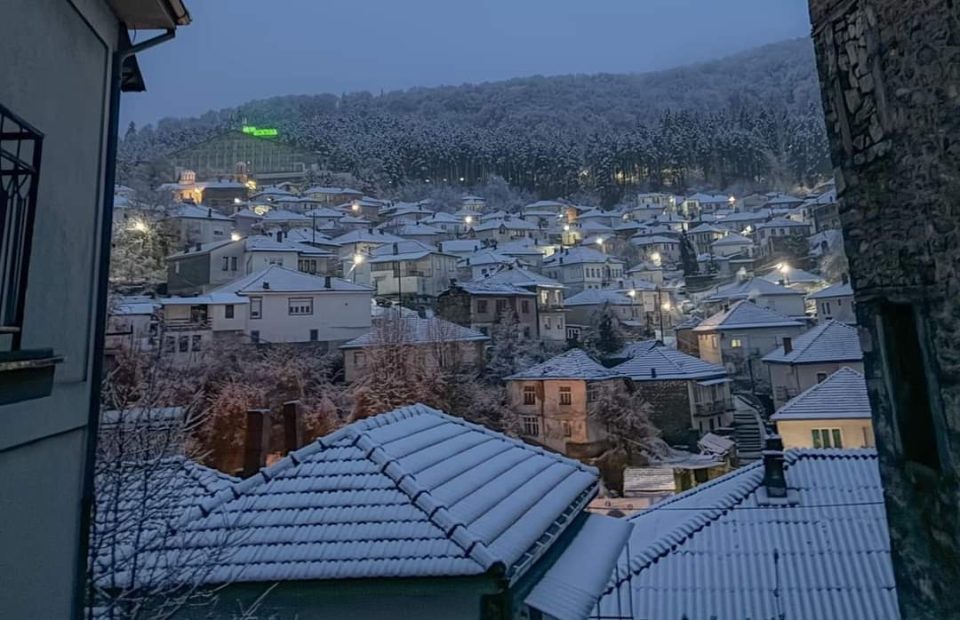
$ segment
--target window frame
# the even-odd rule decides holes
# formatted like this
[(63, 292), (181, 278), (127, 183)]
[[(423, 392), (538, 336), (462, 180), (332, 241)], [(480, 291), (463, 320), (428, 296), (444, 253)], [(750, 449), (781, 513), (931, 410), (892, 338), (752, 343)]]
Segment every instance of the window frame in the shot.
[(572, 406), (572, 386), (559, 386), (558, 391), (558, 401), (559, 405), (564, 406)]
[(262, 305), (263, 299), (261, 296), (251, 296), (249, 299), (250, 303), (250, 307), (249, 316), (250, 319), (261, 319), (263, 315), (262, 309)]
[[(288, 316), (313, 316), (314, 312), (314, 297), (288, 297)], [(302, 307), (306, 311), (294, 311)]]
[(536, 392), (536, 387), (531, 385), (527, 386), (523, 386), (522, 391), (522, 401), (524, 406), (536, 405), (537, 401)]

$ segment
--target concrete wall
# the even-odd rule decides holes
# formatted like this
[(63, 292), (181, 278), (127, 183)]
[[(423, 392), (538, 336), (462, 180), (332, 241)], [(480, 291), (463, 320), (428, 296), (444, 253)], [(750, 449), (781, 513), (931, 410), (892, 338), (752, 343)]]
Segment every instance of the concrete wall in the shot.
[(853, 325), (857, 324), (854, 299), (852, 296), (846, 296), (833, 298), (816, 300), (816, 309), (817, 317), (819, 322), (825, 322), (829, 320), (834, 320)]
[(960, 275), (956, 267), (960, 255), (957, 171), (960, 167), (960, 115), (956, 114), (960, 84), (960, 17), (955, 3), (942, 0), (907, 2), (900, 0), (811, 0), (810, 7), (824, 106), (839, 199), (839, 211), (864, 344), (866, 377), (873, 409), (901, 609), (906, 618), (960, 617), (960, 599), (953, 594), (960, 577), (960, 498), (960, 388), (960, 340), (957, 335), (960, 312)]
[(216, 241), (221, 241), (229, 239), (234, 226), (233, 222), (228, 220), (214, 219), (184, 218), (175, 218), (171, 221), (178, 236), (179, 245), (203, 244)]
[(194, 256), (185, 256), (176, 260), (168, 262), (167, 277), (167, 290), (170, 295), (191, 295), (200, 293), (209, 285), (211, 273), (211, 257), (209, 253), (205, 253)]
[[(483, 366), (485, 342), (469, 342), (449, 342), (444, 345), (452, 352), (452, 357), (456, 358), (457, 362), (467, 366)], [(353, 382), (363, 375), (370, 360), (373, 347), (363, 349), (349, 349), (343, 351), (344, 359), (344, 378), (347, 383)], [(437, 344), (426, 344), (424, 345), (409, 345), (411, 359), (429, 369), (439, 368), (439, 362), (437, 358)]]
[[(567, 453), (567, 444), (598, 444), (606, 439), (607, 435), (602, 426), (589, 418), (587, 412), (587, 382), (580, 380), (517, 381), (507, 381), (508, 400), (512, 409), (522, 416), (536, 417), (539, 422), (540, 434), (530, 438), (560, 453)], [(523, 391), (526, 386), (534, 388), (537, 395), (535, 404), (530, 405), (524, 404)], [(561, 388), (569, 388), (572, 402), (568, 405), (561, 404)]]
[(780, 420), (776, 422), (777, 431), (784, 443), (784, 448), (813, 448), (812, 429), (839, 429), (841, 433), (842, 448), (860, 448), (871, 447), (875, 445), (872, 421), (868, 419), (835, 419), (833, 420)]
[(80, 530), (81, 490), (86, 425), (91, 388), (92, 341), (105, 166), (103, 161), (107, 144), (111, 60), (118, 38), (119, 24), (104, 2), (95, 0), (6, 0), (0, 12), (0, 101), (45, 134), (33, 252), (26, 301), (23, 348), (52, 348), (65, 359), (56, 371), (54, 391), (50, 397), (0, 407), (0, 513), (0, 616), (7, 618), (70, 618)]
[[(371, 330), (370, 292), (343, 292), (332, 291), (312, 294), (262, 294), (262, 313), (260, 319), (248, 319), (246, 333), (257, 330), (261, 341), (274, 343), (295, 342), (309, 342), (311, 330), (317, 330), (319, 342), (346, 342)], [(309, 298), (313, 300), (313, 313), (308, 315), (290, 315), (289, 310), (289, 298)]]

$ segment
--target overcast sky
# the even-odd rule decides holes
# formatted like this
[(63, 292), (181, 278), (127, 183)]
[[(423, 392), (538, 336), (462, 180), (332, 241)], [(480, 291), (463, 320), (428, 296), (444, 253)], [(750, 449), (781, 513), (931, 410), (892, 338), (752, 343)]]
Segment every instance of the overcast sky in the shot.
[(150, 123), (167, 116), (188, 116), (275, 95), (392, 90), (411, 87), (489, 81), (538, 74), (650, 71), (726, 55), (751, 47), (810, 34), (805, 0), (469, 0), (185, 0), (194, 23), (178, 30), (176, 39), (139, 55), (148, 92), (123, 96), (123, 122)]

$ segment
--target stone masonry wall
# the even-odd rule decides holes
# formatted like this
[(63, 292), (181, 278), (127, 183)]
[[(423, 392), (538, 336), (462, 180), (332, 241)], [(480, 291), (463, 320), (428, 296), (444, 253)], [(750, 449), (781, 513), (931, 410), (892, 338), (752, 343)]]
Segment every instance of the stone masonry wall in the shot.
[[(947, 0), (809, 0), (824, 105), (840, 203), (840, 215), (855, 293), (869, 388), (891, 532), (899, 599), (904, 618), (960, 618), (960, 598), (952, 594), (960, 578), (960, 497), (956, 473), (960, 472), (960, 257), (960, 4)], [(922, 473), (905, 460), (890, 389), (896, 390), (898, 378), (886, 374), (880, 348), (878, 320), (887, 302), (911, 304), (921, 321), (920, 347), (924, 354), (940, 471)]]

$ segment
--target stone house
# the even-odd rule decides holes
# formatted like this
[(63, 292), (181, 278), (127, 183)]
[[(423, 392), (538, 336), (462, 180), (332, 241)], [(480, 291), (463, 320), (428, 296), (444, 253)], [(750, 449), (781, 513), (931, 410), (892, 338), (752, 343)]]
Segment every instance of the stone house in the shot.
[(538, 273), (518, 267), (508, 266), (483, 280), (487, 284), (511, 284), (525, 289), (534, 292), (536, 297), (537, 331), (540, 340), (555, 343), (567, 341), (566, 317), (567, 311), (565, 306), (564, 285)]
[(716, 225), (708, 223), (701, 223), (687, 231), (687, 235), (694, 247), (695, 251), (699, 254), (708, 254), (712, 251), (713, 243), (722, 239), (728, 234), (727, 230)]
[(714, 364), (724, 365), (731, 376), (744, 381), (755, 382), (762, 370), (759, 362), (762, 357), (782, 344), (783, 338), (794, 338), (804, 331), (804, 323), (744, 300), (737, 302), (728, 309), (708, 317), (692, 330), (698, 337), (698, 348), (701, 359)]
[(816, 311), (817, 320), (821, 322), (835, 320), (851, 325), (857, 325), (857, 320), (853, 290), (848, 278), (845, 274), (842, 281), (826, 287), (807, 296), (807, 300), (814, 303)]
[(658, 343), (639, 352), (631, 358), (611, 369), (631, 378), (640, 394), (652, 407), (651, 420), (663, 434), (663, 438), (670, 444), (688, 443), (695, 444), (695, 440), (704, 434), (729, 425), (733, 417), (733, 405), (729, 388), (730, 381), (725, 367), (704, 361)]
[(766, 365), (769, 373), (775, 407), (780, 407), (788, 400), (819, 383), (841, 368), (849, 367), (863, 373), (863, 356), (857, 329), (836, 321), (827, 321), (794, 338), (782, 337), (780, 347), (765, 355), (762, 360)]
[(437, 314), (443, 319), (475, 330), (485, 335), (491, 335), (496, 324), (509, 319), (512, 312), (516, 314), (519, 332), (526, 338), (539, 338), (536, 302), (536, 293), (512, 284), (501, 284), (482, 282), (454, 283), (437, 297)]
[(368, 363), (375, 357), (377, 348), (398, 346), (409, 348), (411, 359), (415, 358), (426, 368), (440, 368), (456, 365), (477, 368), (483, 367), (484, 351), (490, 338), (479, 332), (439, 318), (422, 318), (414, 316), (398, 317), (392, 313), (378, 319), (372, 330), (339, 346), (344, 356), (344, 379), (349, 383), (357, 380), (363, 373)]
[(849, 367), (843, 367), (782, 405), (771, 418), (776, 425), (778, 435), (782, 438), (785, 448), (872, 448), (875, 444), (870, 406), (865, 379), (861, 373)]
[(511, 408), (521, 416), (521, 436), (532, 441), (573, 458), (587, 458), (596, 457), (606, 450), (608, 436), (603, 424), (589, 415), (588, 410), (594, 394), (591, 387), (600, 382), (625, 380), (622, 374), (602, 366), (580, 349), (571, 350), (506, 378), (507, 396)]

